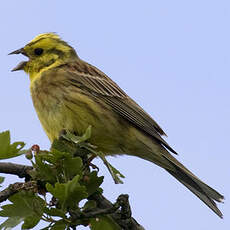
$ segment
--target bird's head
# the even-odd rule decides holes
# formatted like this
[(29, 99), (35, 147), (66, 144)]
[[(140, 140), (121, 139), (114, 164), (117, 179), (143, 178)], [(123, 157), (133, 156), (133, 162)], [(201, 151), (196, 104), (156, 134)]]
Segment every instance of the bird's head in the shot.
[(49, 69), (49, 68), (64, 64), (68, 62), (73, 60), (78, 57), (74, 49), (64, 41), (55, 33), (45, 33), (37, 36), (30, 42), (22, 48), (12, 52), (9, 54), (22, 54), (28, 57), (29, 59), (28, 61), (24, 61), (18, 64), (12, 71), (23, 70), (30, 75), (31, 78), (37, 74)]

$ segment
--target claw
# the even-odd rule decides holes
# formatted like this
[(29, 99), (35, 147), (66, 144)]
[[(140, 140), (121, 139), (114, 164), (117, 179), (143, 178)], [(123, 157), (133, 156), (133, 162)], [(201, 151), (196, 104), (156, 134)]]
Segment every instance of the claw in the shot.
[(91, 163), (87, 164), (94, 169), (96, 169), (99, 173), (99, 168), (95, 165)]
[(86, 158), (85, 164), (85, 168), (89, 167), (93, 167), (92, 168), (97, 170), (98, 172), (99, 170), (99, 169), (95, 164), (91, 163), (93, 159), (97, 157), (97, 155), (96, 154), (92, 154), (87, 160)]

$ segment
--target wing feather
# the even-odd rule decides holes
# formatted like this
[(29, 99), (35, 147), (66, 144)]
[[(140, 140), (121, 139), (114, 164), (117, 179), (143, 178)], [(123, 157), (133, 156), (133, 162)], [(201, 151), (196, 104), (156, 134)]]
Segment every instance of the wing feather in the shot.
[[(84, 90), (97, 97), (98, 97), (110, 106), (117, 113), (137, 127), (157, 140), (164, 146), (173, 153), (177, 154), (160, 135), (166, 135), (159, 125), (135, 102), (115, 83), (108, 77), (102, 72), (95, 67), (85, 62), (82, 61), (78, 63), (66, 64), (65, 72), (67, 72), (68, 76), (69, 83)], [(86, 72), (82, 70), (89, 70)]]

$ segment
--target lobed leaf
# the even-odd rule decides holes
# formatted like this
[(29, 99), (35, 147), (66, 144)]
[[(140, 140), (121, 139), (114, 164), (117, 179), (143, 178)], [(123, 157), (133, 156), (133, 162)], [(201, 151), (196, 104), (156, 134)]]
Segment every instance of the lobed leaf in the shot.
[(67, 140), (73, 142), (76, 144), (79, 144), (88, 140), (91, 136), (91, 128), (92, 130), (91, 124), (86, 130), (86, 132), (81, 136), (77, 136), (67, 130), (67, 133), (64, 135), (62, 136)]
[(10, 217), (0, 225), (0, 230), (5, 229), (3, 230), (7, 230), (13, 228), (19, 224), (23, 221), (23, 219), (19, 217)]
[(15, 157), (21, 155), (20, 151), (25, 145), (25, 143), (23, 142), (15, 142), (12, 144), (10, 144), (10, 133), (9, 131), (5, 131), (5, 132), (0, 133), (0, 160), (2, 159), (6, 159)]
[(85, 186), (80, 185), (79, 182), (79, 175), (76, 175), (74, 178), (66, 183), (56, 183), (54, 187), (50, 184), (46, 184), (46, 187), (47, 191), (51, 193), (55, 198), (57, 198), (60, 203), (62, 207), (62, 210), (66, 210), (67, 207), (75, 207), (81, 200), (87, 198), (88, 196), (88, 192), (87, 194)]
[(82, 161), (80, 157), (70, 157), (72, 158), (67, 158), (63, 160), (63, 169), (65, 172), (65, 174), (68, 179), (72, 179), (75, 175), (80, 175), (81, 178), (82, 174), (82, 171), (83, 165)]
[(121, 173), (106, 160), (105, 155), (101, 152), (96, 152), (96, 153), (101, 159), (107, 168), (111, 175), (116, 185), (117, 184), (123, 184), (123, 180), (122, 182), (121, 178), (125, 178), (125, 176)]
[(9, 200), (12, 204), (5, 205), (1, 207), (2, 209), (0, 212), (0, 216), (7, 217), (8, 217), (8, 220), (3, 223), (3, 228), (7, 225), (15, 225), (15, 226), (21, 222), (24, 221), (24, 223), (22, 227), (24, 229), (28, 229), (32, 228), (37, 225), (41, 218), (43, 214), (43, 212), (45, 205), (45, 201), (38, 196), (30, 192), (20, 191), (22, 192), (17, 193), (9, 198)]
[(88, 179), (87, 180), (83, 182), (83, 184), (86, 188), (87, 192), (89, 196), (91, 195), (99, 189), (99, 187), (102, 183), (104, 178), (103, 176), (99, 177), (98, 178), (97, 173), (98, 172), (94, 171), (92, 172), (88, 175)]

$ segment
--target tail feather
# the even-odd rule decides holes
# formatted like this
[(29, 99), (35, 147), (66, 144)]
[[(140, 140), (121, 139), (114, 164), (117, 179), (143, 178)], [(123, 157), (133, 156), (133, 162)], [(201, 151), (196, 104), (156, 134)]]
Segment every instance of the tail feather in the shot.
[(224, 198), (224, 196), (219, 193), (215, 190), (206, 184), (199, 180), (197, 180), (197, 182), (206, 194), (208, 194), (210, 198), (211, 198), (218, 202), (223, 202)]
[(151, 141), (150, 143), (147, 143), (147, 146), (150, 146), (151, 151), (146, 151), (146, 154), (136, 154), (141, 158), (152, 162), (163, 168), (179, 181), (184, 185), (202, 201), (214, 212), (221, 218), (224, 217), (214, 201), (221, 202), (224, 200), (224, 196), (219, 193), (215, 190), (203, 182), (189, 170), (182, 164), (173, 156), (162, 146), (160, 146), (156, 143)]
[(217, 207), (216, 203), (212, 200), (215, 200), (219, 202), (223, 199), (223, 196), (207, 185), (202, 182), (198, 179), (192, 177), (182, 170), (176, 166), (176, 170), (174, 171), (173, 171), (166, 169), (168, 172), (183, 184), (201, 200), (222, 219), (223, 216), (221, 212)]
[(223, 202), (224, 198), (224, 196), (219, 193), (215, 190), (203, 182), (190, 171), (174, 157), (167, 151), (163, 151), (163, 155), (162, 153), (163, 158), (168, 160), (171, 165), (175, 168), (174, 170), (168, 169), (165, 170), (167, 171), (183, 184), (199, 198), (220, 217), (222, 218), (223, 216), (219, 209), (217, 207), (215, 201), (219, 202)]

